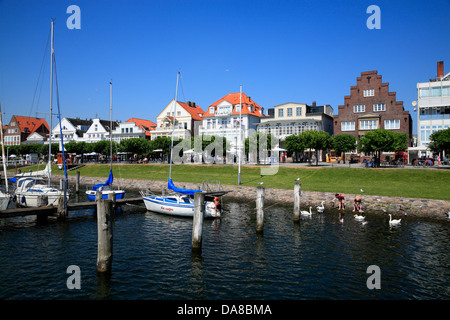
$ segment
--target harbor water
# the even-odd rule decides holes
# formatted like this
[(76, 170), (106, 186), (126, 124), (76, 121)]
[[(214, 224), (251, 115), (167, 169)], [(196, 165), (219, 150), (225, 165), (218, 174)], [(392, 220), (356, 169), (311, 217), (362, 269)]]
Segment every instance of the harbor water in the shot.
[[(255, 203), (233, 202), (224, 203), (223, 218), (204, 221), (202, 252), (194, 255), (191, 250), (192, 219), (173, 217), (129, 208), (116, 216), (114, 226), (112, 275), (108, 278), (98, 277), (96, 270), (97, 246), (97, 224), (93, 208), (71, 213), (67, 221), (59, 222), (51, 219), (46, 223), (37, 223), (35, 217), (0, 219), (0, 299), (67, 300), (77, 299), (150, 300), (227, 300), (378, 299), (450, 299), (450, 221), (428, 221), (403, 217), (400, 227), (389, 227), (389, 217), (367, 213), (365, 225), (355, 220), (352, 214), (346, 212), (343, 223), (339, 223), (336, 210), (328, 210), (321, 214), (313, 213), (312, 217), (303, 217), (298, 225), (292, 221), (292, 205), (266, 205), (263, 234), (256, 233)], [(68, 278), (72, 275), (66, 271), (70, 265), (80, 269), (80, 289), (68, 287)], [(379, 288), (368, 287), (372, 274), (370, 266), (378, 267)]]

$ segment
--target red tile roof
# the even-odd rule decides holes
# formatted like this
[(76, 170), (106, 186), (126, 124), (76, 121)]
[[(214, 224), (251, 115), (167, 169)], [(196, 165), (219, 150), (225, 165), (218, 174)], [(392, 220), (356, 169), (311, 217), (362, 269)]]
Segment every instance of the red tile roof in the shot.
[(126, 121), (127, 122), (133, 122), (142, 129), (144, 130), (146, 136), (151, 136), (150, 130), (156, 130), (154, 129), (158, 126), (155, 123), (149, 120), (140, 119), (136, 118), (131, 118)]
[(192, 120), (197, 120), (201, 121), (202, 119), (202, 115), (205, 113), (203, 109), (199, 106), (194, 103), (190, 103), (190, 106), (188, 103), (177, 101), (179, 105), (183, 107), (191, 116), (194, 119)]
[[(242, 93), (241, 100), (242, 106), (242, 110), (241, 115), (251, 115), (259, 117), (264, 117), (262, 110), (263, 108), (257, 104), (249, 97), (244, 93)], [(210, 105), (210, 107), (215, 107), (221, 103), (221, 102), (226, 101), (230, 103), (234, 106), (239, 105), (240, 99), (240, 92), (230, 93)], [(209, 113), (209, 107), (207, 111), (202, 117), (211, 117), (216, 115)], [(239, 115), (241, 112), (236, 112), (234, 107), (232, 114), (230, 115)], [(253, 109), (251, 112), (248, 106), (253, 105)]]
[(33, 133), (43, 125), (46, 129), (50, 131), (46, 120), (42, 118), (29, 117), (23, 116), (18, 116), (16, 115), (14, 116), (19, 127), (22, 133), (25, 133), (25, 128), (28, 128), (29, 132), (29, 135)]

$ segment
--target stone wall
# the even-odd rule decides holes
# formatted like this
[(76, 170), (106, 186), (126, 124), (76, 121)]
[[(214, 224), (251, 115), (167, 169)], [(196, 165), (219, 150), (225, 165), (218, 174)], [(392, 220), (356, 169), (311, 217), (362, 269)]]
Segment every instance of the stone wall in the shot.
[[(405, 211), (408, 216), (415, 217), (439, 219), (446, 219), (445, 212), (450, 212), (450, 201), (446, 200), (420, 199), (368, 195), (362, 194), (344, 194), (346, 207), (346, 211), (351, 212), (353, 209), (353, 199), (358, 195), (362, 197), (362, 203), (364, 211), (376, 214), (381, 214), (392, 213), (393, 216), (398, 215), (403, 215)], [(156, 193), (160, 193), (163, 188), (167, 188), (167, 181), (137, 180), (115, 178), (114, 183), (122, 188), (126, 190), (150, 190)], [(337, 206), (337, 200), (333, 205), (330, 201), (334, 199), (334, 193), (326, 192), (301, 191), (301, 206), (306, 208), (312, 206), (313, 211), (323, 200), (326, 209), (331, 209)], [(229, 191), (224, 197), (224, 202), (228, 199), (234, 199), (248, 201), (256, 198), (256, 187), (221, 185), (222, 190)], [(269, 205), (275, 203), (294, 203), (294, 184), (291, 190), (267, 188), (265, 190), (265, 202)], [(91, 187), (95, 184), (104, 182), (107, 178), (89, 177), (80, 177), (80, 186), (86, 185)], [(176, 184), (178, 188), (201, 189), (201, 184), (177, 182)], [(69, 184), (75, 184), (76, 176), (69, 176)], [(63, 177), (54, 175), (55, 182)], [(83, 186), (80, 190), (85, 190)]]

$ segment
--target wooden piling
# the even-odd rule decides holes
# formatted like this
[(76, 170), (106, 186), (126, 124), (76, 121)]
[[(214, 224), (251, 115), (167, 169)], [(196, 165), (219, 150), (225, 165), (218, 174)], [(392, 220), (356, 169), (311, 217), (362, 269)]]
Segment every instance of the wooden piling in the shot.
[(112, 207), (114, 212), (116, 208), (116, 193), (114, 192), (108, 194), (108, 199), (112, 201), (113, 202), (113, 206)]
[(300, 211), (301, 193), (301, 183), (295, 183), (294, 186), (294, 214), (293, 221), (295, 222), (299, 222), (300, 220)]
[(97, 272), (102, 273), (110, 273), (111, 271), (113, 255), (113, 219), (112, 200), (99, 198), (101, 199), (96, 200), (97, 204), (97, 219), (98, 241), (97, 271)]
[(256, 192), (257, 190), (256, 207), (256, 229), (257, 233), (262, 233), (264, 228), (264, 194), (265, 190), (263, 186), (258, 186)]
[(201, 251), (202, 245), (202, 234), (203, 222), (205, 211), (205, 203), (204, 205), (205, 195), (201, 192), (197, 192), (194, 196), (194, 214), (193, 218), (192, 241), (192, 251)]
[(77, 171), (76, 174), (76, 179), (75, 190), (78, 194), (79, 191), (80, 177), (80, 171)]

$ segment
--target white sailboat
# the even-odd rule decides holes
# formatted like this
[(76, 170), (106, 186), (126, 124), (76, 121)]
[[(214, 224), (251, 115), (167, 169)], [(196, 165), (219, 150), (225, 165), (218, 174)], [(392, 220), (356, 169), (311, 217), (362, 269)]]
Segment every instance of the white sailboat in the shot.
[[(173, 191), (173, 194), (165, 195), (158, 195), (141, 193), (146, 208), (151, 211), (164, 214), (187, 217), (193, 217), (194, 213), (194, 194), (197, 192), (203, 192), (202, 190), (182, 189), (175, 186), (171, 178), (173, 153), (173, 144), (175, 124), (175, 120), (177, 100), (178, 83), (180, 74), (178, 71), (177, 78), (177, 83), (175, 93), (175, 98), (173, 101), (173, 113), (174, 117), (172, 127), (171, 150), (169, 176), (168, 185), (168, 189)], [(213, 195), (208, 195), (214, 198), (214, 201), (205, 201), (205, 218), (212, 218), (221, 217), (222, 209), (217, 197)]]
[(110, 82), (110, 135), (110, 171), (109, 176), (106, 182), (99, 184), (95, 184), (91, 190), (87, 190), (86, 193), (87, 196), (90, 201), (95, 201), (96, 194), (97, 190), (102, 192), (102, 199), (108, 199), (109, 195), (114, 193), (116, 195), (116, 199), (123, 199), (125, 194), (125, 190), (118, 189), (114, 190), (112, 186), (113, 181), (112, 162), (112, 82)]
[[(51, 178), (51, 130), (49, 136), (49, 159), (46, 168), (40, 171), (28, 173), (23, 173), (15, 176), (13, 181), (17, 183), (16, 189), (14, 193), (14, 198), (18, 206), (27, 207), (39, 207), (47, 205), (58, 205), (59, 199), (65, 196), (67, 202), (69, 197), (69, 193), (50, 186)], [(50, 81), (50, 131), (52, 127), (52, 118), (53, 80), (54, 48), (53, 43), (53, 38), (54, 22), (52, 19), (51, 24), (51, 58)]]

